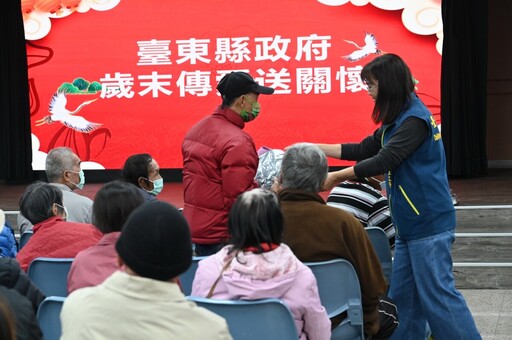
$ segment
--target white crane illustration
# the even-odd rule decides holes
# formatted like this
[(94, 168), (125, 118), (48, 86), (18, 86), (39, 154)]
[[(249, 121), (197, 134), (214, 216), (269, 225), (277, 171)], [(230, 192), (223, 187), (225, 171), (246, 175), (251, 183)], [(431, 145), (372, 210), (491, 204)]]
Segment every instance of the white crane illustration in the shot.
[(39, 120), (37, 120), (35, 126), (40, 126), (44, 124), (50, 124), (56, 121), (60, 122), (67, 127), (75, 130), (79, 132), (91, 132), (103, 124), (86, 121), (86, 119), (80, 116), (73, 116), (85, 106), (90, 104), (98, 99), (98, 98), (84, 102), (77, 107), (74, 111), (70, 111), (66, 108), (67, 100), (65, 93), (60, 90), (53, 95), (49, 105), (49, 111), (51, 114)]
[(365, 32), (365, 37), (364, 39), (365, 45), (362, 47), (353, 42), (354, 41), (344, 40), (346, 42), (355, 45), (359, 50), (354, 51), (349, 55), (342, 57), (352, 62), (362, 59), (371, 54), (379, 54), (383, 52), (377, 48), (378, 43), (376, 37), (371, 33)]

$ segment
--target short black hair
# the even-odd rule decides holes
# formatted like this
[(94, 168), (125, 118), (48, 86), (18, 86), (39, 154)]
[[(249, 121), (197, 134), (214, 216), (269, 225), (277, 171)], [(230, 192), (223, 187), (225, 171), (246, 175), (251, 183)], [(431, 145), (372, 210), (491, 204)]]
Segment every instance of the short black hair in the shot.
[(279, 244), (282, 242), (283, 226), (283, 217), (278, 200), (276, 195), (270, 191), (260, 188), (256, 188), (241, 194), (237, 199), (231, 209), (228, 221), (228, 229), (231, 236), (230, 243), (232, 246), (230, 252), (241, 250), (248, 247), (256, 247), (261, 254), (263, 250), (261, 243), (269, 243)]
[(153, 159), (152, 156), (146, 153), (141, 154), (136, 154), (129, 157), (126, 161), (122, 170), (122, 175), (125, 182), (131, 183), (139, 187), (138, 180), (141, 177), (148, 178), (148, 172), (150, 164)]
[(222, 101), (221, 108), (223, 108), (230, 107), (235, 101), (238, 97), (227, 97), (224, 95), (222, 95)]
[(132, 184), (117, 180), (105, 184), (96, 194), (92, 208), (92, 224), (104, 234), (117, 231), (121, 231), (122, 227), (133, 210), (145, 202), (144, 198), (140, 193)]
[(31, 184), (26, 188), (19, 201), (20, 210), (21, 214), (25, 217), (34, 225), (46, 220), (54, 216), (52, 209), (55, 202), (63, 207), (63, 199), (61, 190), (47, 183), (38, 181)]
[(378, 80), (378, 91), (374, 107), (372, 114), (372, 118), (375, 123), (391, 124), (395, 121), (403, 110), (409, 105), (414, 88), (414, 81), (410, 70), (406, 63), (396, 54), (389, 53), (376, 58), (364, 66), (361, 72), (361, 77), (364, 82), (371, 83)]

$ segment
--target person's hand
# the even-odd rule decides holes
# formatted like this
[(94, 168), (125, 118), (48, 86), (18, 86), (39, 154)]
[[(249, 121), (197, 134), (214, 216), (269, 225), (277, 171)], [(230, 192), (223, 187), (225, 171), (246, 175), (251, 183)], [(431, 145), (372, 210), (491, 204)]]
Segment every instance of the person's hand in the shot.
[(353, 166), (338, 171), (330, 172), (329, 172), (325, 181), (323, 185), (322, 190), (325, 191), (332, 190), (335, 186), (344, 181), (347, 180), (351, 179), (356, 178), (355, 171), (354, 173), (354, 168)]
[(335, 172), (332, 172), (328, 173), (327, 177), (323, 185), (322, 190), (323, 191), (329, 191), (333, 189), (336, 185), (340, 183), (340, 182), (337, 178), (337, 173)]
[(276, 194), (277, 194), (282, 190), (282, 186), (277, 177), (274, 177), (274, 181), (272, 185), (270, 190)]

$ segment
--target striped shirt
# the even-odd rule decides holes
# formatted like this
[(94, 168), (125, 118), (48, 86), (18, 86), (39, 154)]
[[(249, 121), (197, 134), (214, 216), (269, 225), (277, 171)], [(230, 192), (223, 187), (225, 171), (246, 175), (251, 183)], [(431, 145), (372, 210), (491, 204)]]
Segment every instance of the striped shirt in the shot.
[(391, 248), (394, 248), (395, 238), (395, 231), (388, 207), (388, 199), (369, 185), (362, 183), (349, 181), (345, 181), (332, 189), (327, 199), (327, 205), (339, 208), (348, 212), (354, 216), (362, 223), (365, 228), (370, 226), (375, 227), (379, 227), (384, 230), (390, 242)]

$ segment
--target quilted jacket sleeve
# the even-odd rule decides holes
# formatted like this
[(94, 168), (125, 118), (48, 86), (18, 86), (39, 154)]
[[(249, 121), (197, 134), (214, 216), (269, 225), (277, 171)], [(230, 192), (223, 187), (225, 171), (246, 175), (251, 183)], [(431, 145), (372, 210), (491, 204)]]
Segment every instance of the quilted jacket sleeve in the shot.
[(253, 142), (250, 140), (243, 140), (228, 149), (225, 153), (221, 161), (222, 181), (226, 208), (227, 206), (229, 210), (237, 196), (242, 193), (258, 186), (254, 179), (255, 177), (258, 165), (258, 157)]

